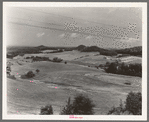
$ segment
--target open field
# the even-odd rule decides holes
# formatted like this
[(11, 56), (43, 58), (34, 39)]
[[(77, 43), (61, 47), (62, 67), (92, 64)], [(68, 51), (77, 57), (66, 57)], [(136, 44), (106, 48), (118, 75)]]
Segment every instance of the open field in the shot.
[[(58, 57), (68, 61), (66, 65), (63, 62), (59, 63), (49, 62), (45, 61), (29, 63), (23, 63), (20, 65), (16, 62), (20, 59), (12, 59), (8, 61), (14, 63), (11, 67), (11, 74), (16, 76), (16, 80), (7, 78), (7, 94), (8, 114), (34, 114), (36, 115), (40, 113), (40, 107), (48, 104), (52, 105), (54, 110), (54, 114), (59, 114), (63, 106), (65, 106), (68, 98), (69, 97), (73, 98), (76, 94), (81, 93), (86, 94), (92, 99), (95, 104), (94, 110), (96, 115), (102, 115), (106, 114), (112, 106), (118, 106), (120, 102), (120, 99), (125, 100), (127, 94), (131, 91), (141, 91), (141, 86), (142, 78), (138, 77), (126, 76), (111, 74), (106, 73), (100, 69), (96, 69), (91, 67), (83, 66), (87, 63), (91, 64), (95, 63), (100, 64), (105, 63), (110, 59), (104, 59), (104, 56), (100, 55), (97, 55), (97, 53), (81, 53), (73, 51), (68, 51), (68, 52), (49, 54), (27, 54), (24, 56), (36, 55), (52, 57)], [(24, 74), (31, 70), (35, 73), (35, 78), (26, 79), (22, 79), (18, 76)], [(40, 72), (38, 74), (34, 71), (39, 68)], [(126, 83), (131, 83), (131, 85), (127, 85)], [(115, 59), (111, 57), (112, 60), (116, 60)], [(77, 61), (78, 63), (73, 63)], [(79, 61), (81, 64), (79, 65)]]
[(129, 56), (130, 57), (126, 57), (120, 58), (122, 62), (129, 63), (142, 63), (142, 58), (141, 57)]

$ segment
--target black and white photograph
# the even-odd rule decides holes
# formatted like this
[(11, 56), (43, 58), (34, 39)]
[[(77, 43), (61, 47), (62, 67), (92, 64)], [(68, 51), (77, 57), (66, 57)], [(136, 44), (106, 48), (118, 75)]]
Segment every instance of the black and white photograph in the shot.
[(77, 2), (3, 2), (3, 71), (2, 69), (3, 79), (2, 84), (3, 96), (2, 105), (3, 119), (13, 119), (60, 120), (147, 120), (147, 3), (143, 2), (128, 3), (110, 2), (102, 3), (87, 2), (85, 3)]

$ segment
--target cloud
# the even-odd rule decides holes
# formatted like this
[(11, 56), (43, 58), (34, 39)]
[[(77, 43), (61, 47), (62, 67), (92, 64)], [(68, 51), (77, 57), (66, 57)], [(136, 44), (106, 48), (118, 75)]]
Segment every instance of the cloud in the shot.
[(71, 36), (72, 37), (74, 38), (78, 36), (77, 35), (76, 33), (72, 33)]
[(59, 37), (63, 38), (65, 36), (64, 32), (63, 34), (59, 35)]
[(129, 38), (127, 39), (122, 39), (119, 41), (126, 42), (131, 42), (129, 43), (133, 42), (137, 42), (142, 40), (140, 40), (135, 38)]
[(44, 31), (43, 33), (39, 33), (38, 32), (37, 37), (41, 37), (41, 36), (45, 35)]
[(91, 39), (93, 37), (91, 36), (87, 36), (86, 39)]

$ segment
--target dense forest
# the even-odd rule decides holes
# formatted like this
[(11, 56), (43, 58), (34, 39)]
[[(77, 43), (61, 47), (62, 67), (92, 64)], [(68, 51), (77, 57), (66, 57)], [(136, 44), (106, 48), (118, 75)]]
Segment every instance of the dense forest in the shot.
[(129, 48), (114, 50), (118, 53), (124, 54), (128, 54), (136, 56), (142, 56), (142, 47), (140, 46), (137, 47)]
[(129, 55), (138, 56), (142, 56), (142, 47), (140, 46), (131, 48), (119, 49), (104, 49), (96, 46), (92, 46), (88, 47), (90, 46), (81, 45), (76, 48), (78, 51), (85, 52), (100, 52), (101, 55), (113, 56), (118, 54)]
[(108, 73), (120, 74), (124, 75), (137, 76), (142, 77), (142, 64), (129, 64), (123, 63), (113, 62), (111, 63), (107, 62), (105, 66), (105, 71)]

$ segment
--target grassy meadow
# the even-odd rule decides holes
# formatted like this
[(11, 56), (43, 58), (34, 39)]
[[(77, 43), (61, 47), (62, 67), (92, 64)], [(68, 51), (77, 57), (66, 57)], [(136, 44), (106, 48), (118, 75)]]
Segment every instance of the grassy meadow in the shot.
[[(39, 115), (41, 107), (48, 104), (53, 105), (54, 115), (58, 115), (70, 96), (72, 100), (75, 95), (80, 93), (88, 95), (93, 101), (95, 104), (94, 110), (96, 115), (104, 115), (114, 106), (119, 106), (120, 100), (125, 101), (127, 94), (131, 91), (141, 91), (141, 86), (142, 78), (138, 77), (113, 74), (107, 73), (101, 69), (98, 69), (94, 67), (89, 67), (87, 65), (94, 66), (106, 63), (107, 61), (111, 62), (117, 59), (114, 57), (110, 57), (110, 59), (104, 59), (105, 55), (101, 55), (97, 52), (90, 52), (68, 51), (59, 53), (39, 54), (25, 54), (21, 60), (28, 56), (41, 56), (49, 57), (49, 59), (53, 59), (55, 57), (61, 58), (64, 60), (59, 63), (46, 61), (42, 61), (29, 63), (28, 62), (22, 63), (17, 63), (21, 59), (12, 59), (6, 60), (12, 63), (11, 68), (11, 74), (17, 78), (15, 79), (7, 78), (7, 96), (8, 114), (15, 114), (26, 115), (30, 114)], [(35, 73), (35, 77), (31, 78), (25, 79), (19, 77), (29, 71), (33, 71)], [(36, 73), (36, 69), (40, 69), (40, 72)], [(131, 85), (127, 85), (126, 83), (131, 83)], [(67, 60), (67, 64), (63, 63)]]

